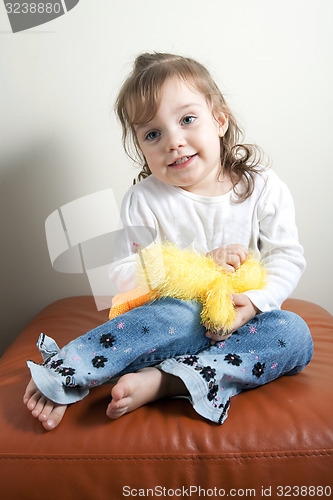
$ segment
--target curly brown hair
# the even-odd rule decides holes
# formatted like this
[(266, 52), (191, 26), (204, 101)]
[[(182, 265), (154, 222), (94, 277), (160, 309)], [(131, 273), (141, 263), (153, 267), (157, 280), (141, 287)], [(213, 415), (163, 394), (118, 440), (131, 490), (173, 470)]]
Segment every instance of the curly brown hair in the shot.
[[(151, 175), (149, 167), (139, 147), (135, 131), (135, 125), (149, 122), (156, 114), (161, 98), (162, 88), (167, 79), (176, 77), (184, 81), (190, 86), (203, 94), (212, 113), (222, 112), (228, 116), (228, 128), (224, 136), (220, 138), (220, 147), (221, 169), (219, 173), (225, 172), (229, 174), (237, 201), (243, 201), (253, 193), (255, 175), (264, 169), (263, 162), (263, 152), (259, 147), (253, 144), (241, 144), (243, 134), (221, 92), (208, 71), (202, 64), (190, 58), (172, 54), (155, 52), (141, 54), (136, 58), (133, 70), (123, 84), (118, 95), (115, 106), (116, 113), (122, 125), (124, 148), (129, 157), (140, 164), (142, 169), (137, 177), (139, 181)], [(243, 180), (241, 189), (238, 188)]]

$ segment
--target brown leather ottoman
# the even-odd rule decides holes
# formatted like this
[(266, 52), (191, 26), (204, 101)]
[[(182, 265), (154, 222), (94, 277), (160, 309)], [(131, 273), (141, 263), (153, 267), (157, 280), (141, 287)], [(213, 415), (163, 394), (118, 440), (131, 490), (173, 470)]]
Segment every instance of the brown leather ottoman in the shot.
[(284, 308), (295, 312), (304, 318), (311, 330), (315, 347), (313, 360), (301, 374), (281, 378), (265, 386), (240, 394), (232, 399), (228, 420), (221, 426), (205, 421), (195, 413), (188, 401), (177, 399), (160, 401), (148, 405), (115, 421), (109, 420), (104, 413), (110, 398), (110, 386), (103, 386), (92, 390), (87, 398), (69, 408), (60, 427), (48, 433), (28, 412), (22, 402), (23, 393), (30, 376), (25, 363), (27, 359), (41, 360), (35, 344), (40, 332), (44, 332), (54, 338), (60, 346), (90, 329), (107, 320), (107, 311), (97, 312), (92, 297), (75, 297), (60, 300), (45, 308), (22, 332), (0, 360), (0, 433), (0, 497), (5, 500), (74, 499), (110, 500), (135, 497), (166, 498), (239, 497), (276, 498), (286, 497), (325, 498), (331, 496), (333, 489), (333, 317), (322, 308), (309, 302), (291, 299), (284, 304)]

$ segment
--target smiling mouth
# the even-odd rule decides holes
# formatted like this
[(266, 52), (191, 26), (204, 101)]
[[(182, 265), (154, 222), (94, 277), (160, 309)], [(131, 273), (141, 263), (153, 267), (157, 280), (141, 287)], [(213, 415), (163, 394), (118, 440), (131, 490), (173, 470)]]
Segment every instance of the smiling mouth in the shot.
[(173, 167), (173, 166), (177, 166), (181, 165), (185, 163), (191, 159), (195, 156), (197, 155), (196, 154), (189, 156), (185, 156), (168, 165), (168, 166)]

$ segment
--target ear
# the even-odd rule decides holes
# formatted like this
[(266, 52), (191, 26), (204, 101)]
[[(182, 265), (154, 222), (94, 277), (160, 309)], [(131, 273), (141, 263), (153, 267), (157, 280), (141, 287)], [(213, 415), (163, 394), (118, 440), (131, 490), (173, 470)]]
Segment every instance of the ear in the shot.
[(219, 137), (223, 137), (227, 131), (228, 129), (228, 118), (227, 114), (221, 112), (217, 117), (218, 129), (218, 131)]

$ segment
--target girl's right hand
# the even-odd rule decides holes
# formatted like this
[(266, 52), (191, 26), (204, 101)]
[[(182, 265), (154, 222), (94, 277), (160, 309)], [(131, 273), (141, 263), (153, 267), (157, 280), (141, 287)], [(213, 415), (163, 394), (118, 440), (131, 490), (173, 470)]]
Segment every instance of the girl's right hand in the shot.
[(228, 272), (233, 272), (239, 268), (241, 264), (245, 261), (249, 254), (248, 250), (240, 244), (231, 244), (226, 246), (215, 249), (211, 251), (206, 255), (213, 258), (217, 264), (221, 266)]
[(255, 316), (259, 311), (258, 309), (245, 294), (240, 293), (230, 296), (233, 300), (236, 312), (236, 316), (233, 325), (229, 328), (227, 332), (220, 331), (212, 331), (207, 323), (204, 325), (207, 329), (206, 333), (206, 337), (211, 338), (211, 345), (214, 345), (216, 342), (225, 340), (231, 336), (233, 332), (237, 330)]

